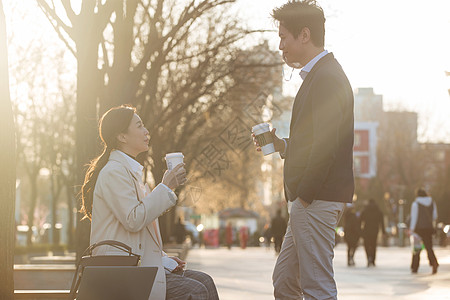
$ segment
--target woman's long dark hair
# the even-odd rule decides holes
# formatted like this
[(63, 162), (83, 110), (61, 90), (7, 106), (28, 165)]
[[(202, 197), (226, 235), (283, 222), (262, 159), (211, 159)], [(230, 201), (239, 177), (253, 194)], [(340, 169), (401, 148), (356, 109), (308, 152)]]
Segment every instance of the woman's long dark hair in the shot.
[(103, 152), (89, 163), (81, 191), (82, 205), (80, 212), (84, 213), (83, 219), (88, 218), (90, 221), (92, 216), (93, 194), (96, 182), (101, 169), (105, 166), (109, 159), (110, 154), (112, 150), (117, 148), (117, 135), (127, 132), (129, 126), (136, 110), (134, 107), (122, 105), (122, 106), (112, 108), (105, 113), (101, 118), (99, 122), (99, 135), (101, 139), (103, 147)]

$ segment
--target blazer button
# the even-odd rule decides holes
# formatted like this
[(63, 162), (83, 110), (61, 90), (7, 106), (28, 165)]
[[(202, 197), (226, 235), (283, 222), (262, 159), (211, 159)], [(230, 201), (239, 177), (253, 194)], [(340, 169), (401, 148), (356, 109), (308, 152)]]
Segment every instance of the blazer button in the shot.
[(139, 249), (143, 248), (142, 247), (140, 243), (139, 245)]

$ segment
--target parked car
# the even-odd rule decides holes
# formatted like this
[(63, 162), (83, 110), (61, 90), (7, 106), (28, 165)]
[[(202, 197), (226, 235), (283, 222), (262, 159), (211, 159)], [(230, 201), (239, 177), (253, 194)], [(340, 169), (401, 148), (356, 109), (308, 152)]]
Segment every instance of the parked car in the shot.
[(189, 221), (185, 221), (184, 224), (185, 225), (186, 235), (189, 236), (192, 242), (192, 245), (199, 243), (199, 233), (196, 226), (190, 222)]

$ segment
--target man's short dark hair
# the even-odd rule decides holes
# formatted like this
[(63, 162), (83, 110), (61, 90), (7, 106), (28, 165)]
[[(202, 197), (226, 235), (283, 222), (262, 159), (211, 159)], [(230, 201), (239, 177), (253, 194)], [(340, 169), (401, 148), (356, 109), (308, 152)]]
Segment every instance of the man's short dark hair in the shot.
[(279, 22), (297, 39), (303, 28), (307, 27), (310, 31), (312, 43), (318, 47), (324, 47), (325, 26), (325, 17), (322, 8), (317, 4), (315, 0), (305, 0), (299, 1), (291, 0), (280, 7), (276, 8), (272, 11), (272, 17)]

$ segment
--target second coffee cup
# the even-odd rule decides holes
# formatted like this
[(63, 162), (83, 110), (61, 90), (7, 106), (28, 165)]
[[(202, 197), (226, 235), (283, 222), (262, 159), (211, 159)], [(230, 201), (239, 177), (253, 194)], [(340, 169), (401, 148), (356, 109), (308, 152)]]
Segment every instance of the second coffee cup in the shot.
[(252, 127), (252, 132), (253, 132), (258, 143), (264, 155), (268, 155), (274, 153), (275, 151), (272, 135), (270, 131), (270, 127), (268, 123), (262, 123)]

